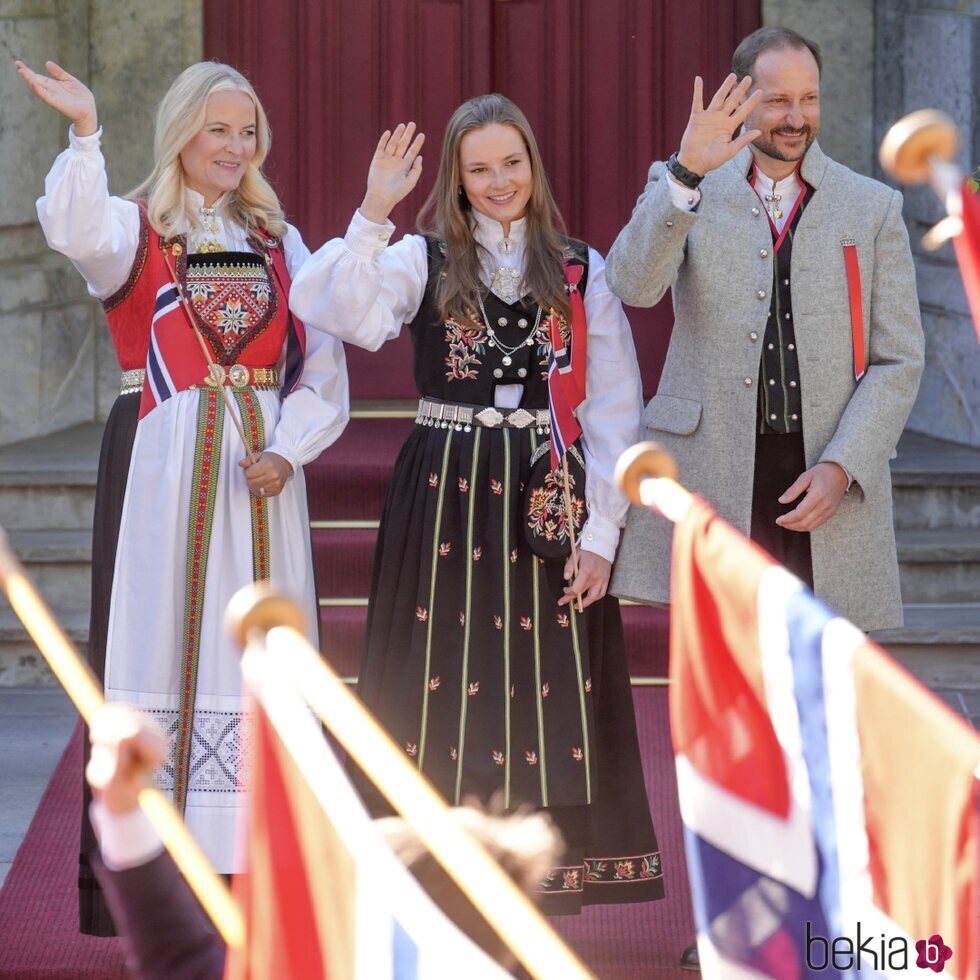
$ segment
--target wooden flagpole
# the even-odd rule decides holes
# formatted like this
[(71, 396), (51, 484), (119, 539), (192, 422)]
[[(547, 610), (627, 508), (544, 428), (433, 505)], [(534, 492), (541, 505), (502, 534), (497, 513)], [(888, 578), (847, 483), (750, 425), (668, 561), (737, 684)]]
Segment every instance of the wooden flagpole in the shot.
[[(84, 720), (90, 724), (94, 715), (105, 703), (102, 689), (87, 663), (81, 658), (25, 574), (20, 564), (11, 551), (5, 533), (0, 528), (0, 583), (12, 607)], [(217, 876), (197, 843), (167, 798), (156, 788), (146, 787), (140, 791), (139, 802), (206, 912), (228, 945), (237, 949), (244, 943), (244, 924), (240, 911), (223, 881)]]
[(294, 602), (259, 584), (240, 589), (228, 607), (228, 626), (244, 648), (263, 643), (277, 670), (287, 672), (293, 685), (334, 737), (410, 826), (456, 884), (527, 969), (531, 977), (543, 980), (558, 976), (572, 980), (585, 980), (592, 976), (525, 895), (489, 854), (451, 818), (447, 805), (370, 712), (305, 638), (302, 613)]
[(681, 521), (686, 515), (693, 502), (693, 495), (677, 482), (677, 466), (673, 458), (655, 442), (648, 441), (636, 444), (625, 451), (618, 460), (615, 472), (615, 480), (629, 500), (636, 505), (655, 510), (674, 523)]
[[(567, 517), (567, 526), (569, 538), (571, 545), (571, 554), (573, 570), (573, 580), (578, 577), (579, 563), (575, 534), (575, 527), (574, 512), (572, 506), (567, 459), (567, 453), (562, 453), (563, 494)], [(584, 611), (581, 594), (576, 592), (576, 608), (580, 614)]]

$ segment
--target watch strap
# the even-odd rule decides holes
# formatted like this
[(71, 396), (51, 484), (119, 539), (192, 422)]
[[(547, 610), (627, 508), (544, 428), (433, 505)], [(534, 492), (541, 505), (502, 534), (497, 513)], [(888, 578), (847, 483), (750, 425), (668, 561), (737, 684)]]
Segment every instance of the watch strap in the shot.
[(671, 155), (666, 164), (667, 169), (674, 178), (676, 180), (684, 186), (691, 189), (696, 189), (703, 179), (703, 175), (700, 175), (688, 169), (679, 163), (676, 152)]

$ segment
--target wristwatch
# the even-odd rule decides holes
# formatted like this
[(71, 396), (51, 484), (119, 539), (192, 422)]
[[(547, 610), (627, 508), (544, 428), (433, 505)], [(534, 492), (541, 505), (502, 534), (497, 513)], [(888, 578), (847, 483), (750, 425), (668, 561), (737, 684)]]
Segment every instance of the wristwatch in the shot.
[(679, 183), (688, 188), (692, 189), (696, 189), (703, 179), (703, 175), (700, 175), (688, 169), (679, 163), (676, 152), (669, 157), (666, 166), (668, 171)]

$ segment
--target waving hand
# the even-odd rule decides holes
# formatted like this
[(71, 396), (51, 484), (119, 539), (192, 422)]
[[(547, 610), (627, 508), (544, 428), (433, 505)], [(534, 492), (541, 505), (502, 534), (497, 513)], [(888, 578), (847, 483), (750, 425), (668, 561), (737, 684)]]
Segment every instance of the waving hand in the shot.
[(75, 132), (79, 136), (92, 135), (98, 128), (96, 105), (92, 92), (80, 81), (52, 61), (46, 61), (45, 66), (49, 74), (45, 75), (34, 72), (23, 61), (16, 61), (15, 66), (28, 88), (40, 99), (58, 111), (73, 123)]
[(706, 108), (703, 104), (703, 82), (700, 76), (696, 77), (690, 118), (678, 152), (678, 163), (697, 174), (703, 175), (727, 162), (760, 134), (759, 130), (750, 130), (738, 136), (737, 131), (761, 99), (761, 92), (757, 91), (742, 102), (751, 85), (751, 77), (747, 76), (736, 85), (736, 75), (729, 74)]
[(416, 127), (414, 121), (407, 124), (399, 124), (393, 132), (386, 130), (380, 139), (370, 165), (366, 193), (360, 208), (362, 215), (369, 220), (379, 223), (385, 222), (392, 209), (415, 188), (422, 171), (422, 159), (420, 153), (425, 137), (422, 133), (415, 135)]

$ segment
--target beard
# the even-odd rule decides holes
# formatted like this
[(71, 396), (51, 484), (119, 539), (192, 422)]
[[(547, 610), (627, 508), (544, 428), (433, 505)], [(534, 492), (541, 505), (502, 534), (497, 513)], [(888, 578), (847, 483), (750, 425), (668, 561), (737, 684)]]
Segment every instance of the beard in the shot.
[(808, 125), (804, 125), (800, 130), (777, 129), (772, 131), (772, 135), (778, 134), (787, 135), (796, 135), (800, 133), (804, 134), (804, 143), (802, 149), (793, 153), (789, 153), (779, 148), (774, 141), (761, 136), (751, 143), (754, 147), (771, 158), (786, 162), (791, 162), (801, 159), (805, 154), (819, 133)]

